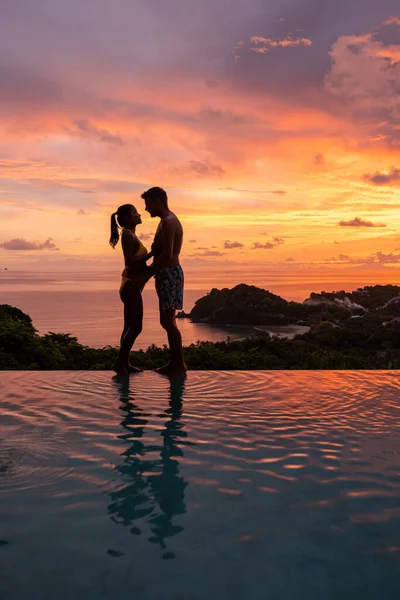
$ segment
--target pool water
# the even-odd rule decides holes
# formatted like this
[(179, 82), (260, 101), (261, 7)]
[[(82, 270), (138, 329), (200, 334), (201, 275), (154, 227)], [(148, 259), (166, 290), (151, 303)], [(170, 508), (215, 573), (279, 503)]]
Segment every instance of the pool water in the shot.
[(168, 379), (150, 372), (119, 379), (108, 372), (0, 372), (0, 596), (2, 600), (87, 600), (131, 598), (141, 600), (261, 600), (400, 599), (400, 384), (397, 372), (189, 372), (186, 381)]

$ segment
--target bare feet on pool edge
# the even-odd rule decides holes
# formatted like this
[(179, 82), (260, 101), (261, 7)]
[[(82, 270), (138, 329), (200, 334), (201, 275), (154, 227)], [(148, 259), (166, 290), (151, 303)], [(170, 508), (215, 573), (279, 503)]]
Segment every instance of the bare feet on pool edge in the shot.
[(128, 375), (129, 373), (126, 366), (125, 366), (120, 362), (117, 359), (112, 366), (112, 368), (117, 374), (118, 375)]
[(161, 375), (180, 377), (186, 375), (187, 369), (187, 367), (185, 363), (181, 365), (174, 365), (169, 363), (161, 367), (154, 369), (154, 373), (155, 372)]

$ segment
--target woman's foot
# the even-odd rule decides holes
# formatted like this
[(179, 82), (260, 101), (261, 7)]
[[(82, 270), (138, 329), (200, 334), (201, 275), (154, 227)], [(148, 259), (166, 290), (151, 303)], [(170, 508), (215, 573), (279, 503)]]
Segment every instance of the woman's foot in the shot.
[(127, 371), (130, 373), (139, 373), (143, 372), (143, 369), (134, 366), (129, 363), (128, 364), (126, 367)]
[(172, 376), (181, 376), (185, 375), (187, 371), (187, 367), (185, 363), (175, 365), (175, 364), (171, 363), (167, 363), (167, 364), (161, 367), (154, 369), (155, 372), (161, 375)]

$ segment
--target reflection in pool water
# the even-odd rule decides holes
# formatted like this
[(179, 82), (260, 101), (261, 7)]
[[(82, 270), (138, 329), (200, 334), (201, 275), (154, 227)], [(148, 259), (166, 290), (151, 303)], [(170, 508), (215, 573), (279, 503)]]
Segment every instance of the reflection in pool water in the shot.
[(0, 600), (120, 600), (132, 597), (141, 600), (243, 600), (338, 600), (398, 600), (400, 593), (400, 384), (397, 372), (189, 372), (186, 382), (172, 381), (149, 372), (119, 380), (104, 372), (0, 372)]
[[(123, 377), (113, 377), (114, 381), (120, 397), (121, 405), (120, 409), (124, 417), (120, 425), (127, 431), (117, 436), (128, 445), (123, 453), (124, 463), (115, 467), (125, 483), (115, 491), (110, 492), (111, 502), (108, 507), (108, 512), (114, 522), (130, 528), (132, 534), (141, 536), (142, 530), (136, 522), (145, 518), (150, 525), (151, 533), (149, 541), (158, 544), (162, 549), (166, 550), (166, 539), (181, 532), (183, 527), (172, 523), (174, 515), (181, 515), (186, 512), (185, 497), (185, 489), (188, 484), (179, 473), (179, 463), (174, 457), (183, 457), (182, 445), (188, 441), (182, 420), (183, 398), (185, 386), (185, 379), (171, 379), (169, 383), (170, 387), (169, 407), (158, 416), (163, 422), (163, 427), (160, 433), (160, 444), (146, 443), (144, 432), (150, 415), (134, 403), (134, 396), (129, 389), (130, 379)], [(164, 558), (173, 558), (174, 554), (165, 552)]]

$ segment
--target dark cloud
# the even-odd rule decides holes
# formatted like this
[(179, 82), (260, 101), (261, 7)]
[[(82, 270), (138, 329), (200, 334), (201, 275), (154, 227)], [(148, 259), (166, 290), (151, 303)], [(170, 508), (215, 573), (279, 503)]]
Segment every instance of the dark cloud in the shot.
[(78, 216), (79, 215), (83, 215), (82, 216), (90, 214), (88, 212), (81, 208), (77, 211)]
[(286, 262), (294, 262), (294, 258), (290, 257), (289, 256), (286, 260)]
[[(280, 237), (273, 237), (273, 239), (272, 240), (265, 243), (255, 242), (254, 241), (252, 250), (263, 249), (272, 249), (277, 246), (280, 245), (284, 244), (284, 239)], [(265, 235), (267, 234), (262, 234)]]
[(325, 159), (323, 155), (324, 154), (317, 154), (315, 157), (314, 161), (316, 165), (324, 165), (325, 163)]
[(396, 168), (392, 168), (388, 173), (383, 173), (377, 172), (373, 174), (368, 173), (364, 175), (364, 179), (376, 185), (389, 185), (393, 183), (397, 183), (400, 182), (400, 169)]
[(7, 250), (18, 251), (44, 250), (59, 250), (53, 242), (52, 238), (47, 239), (41, 243), (28, 241), (22, 238), (16, 238), (0, 243), (0, 247)]
[(268, 242), (264, 244), (258, 242), (254, 242), (253, 247), (253, 249), (271, 249), (275, 247), (275, 244)]
[(190, 170), (199, 176), (204, 177), (210, 177), (221, 176), (226, 172), (221, 166), (212, 164), (208, 161), (201, 162), (193, 160), (189, 162)]
[(190, 243), (197, 243), (197, 240), (189, 240)]
[(0, 62), (0, 105), (6, 108), (12, 108), (16, 111), (23, 109), (27, 105), (41, 109), (56, 105), (64, 104), (64, 91), (61, 84), (40, 75), (33, 69), (28, 67), (24, 67), (10, 60), (6, 62), (3, 58)]
[(98, 128), (90, 123), (87, 119), (79, 119), (75, 120), (74, 124), (78, 133), (83, 135), (87, 137), (91, 137), (97, 139), (102, 142), (115, 146), (121, 146), (125, 144), (124, 140), (121, 136), (117, 134), (113, 134), (106, 130)]
[(374, 41), (378, 42), (386, 46), (393, 46), (400, 45), (400, 18), (393, 17), (386, 20), (379, 30), (374, 33), (373, 36)]
[(243, 248), (245, 246), (241, 243), (236, 241), (232, 241), (226, 240), (224, 243), (224, 248), (227, 249)]
[(353, 219), (348, 221), (341, 220), (339, 223), (340, 226), (345, 227), (386, 227), (386, 224), (375, 224), (370, 221), (368, 221), (364, 220), (357, 217)]

